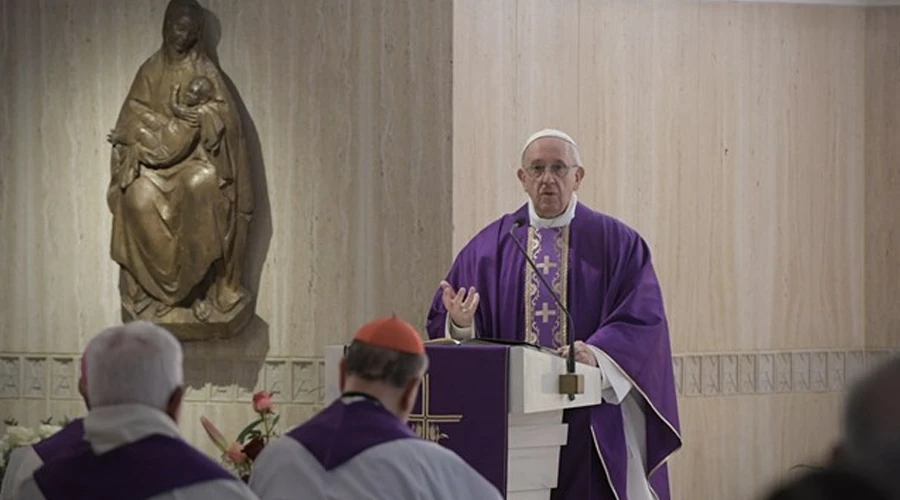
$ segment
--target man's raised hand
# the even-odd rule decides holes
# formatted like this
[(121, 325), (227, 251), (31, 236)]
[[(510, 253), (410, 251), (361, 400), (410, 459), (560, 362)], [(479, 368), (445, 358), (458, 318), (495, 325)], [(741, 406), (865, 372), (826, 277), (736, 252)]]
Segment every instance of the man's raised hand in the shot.
[(473, 320), (479, 301), (479, 295), (475, 288), (471, 286), (468, 290), (461, 288), (457, 291), (446, 281), (442, 281), (440, 285), (442, 290), (442, 297), (443, 303), (454, 325), (461, 328), (466, 328), (472, 325)]

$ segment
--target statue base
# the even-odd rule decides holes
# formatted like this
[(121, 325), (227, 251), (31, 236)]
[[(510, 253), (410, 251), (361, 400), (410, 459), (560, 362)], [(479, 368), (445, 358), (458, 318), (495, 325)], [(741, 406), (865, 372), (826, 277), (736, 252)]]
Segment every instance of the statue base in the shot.
[(151, 322), (165, 328), (182, 342), (212, 340), (222, 340), (234, 337), (252, 320), (254, 313), (254, 301), (251, 294), (247, 293), (230, 311), (223, 313), (211, 307), (209, 317), (204, 321), (198, 319), (192, 308), (186, 308), (176, 307), (161, 315), (157, 314), (155, 306), (148, 307), (140, 313), (136, 313), (129, 305), (123, 304), (121, 308), (123, 322), (141, 320)]

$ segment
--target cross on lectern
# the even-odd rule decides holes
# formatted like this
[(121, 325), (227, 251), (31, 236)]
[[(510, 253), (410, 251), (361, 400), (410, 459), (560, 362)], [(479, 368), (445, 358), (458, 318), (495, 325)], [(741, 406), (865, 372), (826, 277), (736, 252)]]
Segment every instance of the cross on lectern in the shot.
[(441, 439), (449, 436), (442, 433), (440, 429), (436, 424), (459, 423), (464, 416), (460, 414), (452, 414), (439, 415), (430, 413), (430, 375), (426, 374), (422, 382), (421, 387), (420, 399), (421, 403), (421, 412), (410, 414), (409, 422), (415, 424), (419, 424), (413, 428), (422, 438), (437, 442)]
[(558, 263), (552, 262), (549, 256), (545, 254), (542, 262), (536, 264), (536, 267), (540, 269), (542, 273), (546, 275), (549, 274), (550, 270), (558, 266)]
[(548, 308), (548, 302), (544, 302), (541, 309), (535, 313), (536, 316), (540, 316), (543, 323), (547, 323), (550, 316), (554, 316), (557, 314), (556, 310)]

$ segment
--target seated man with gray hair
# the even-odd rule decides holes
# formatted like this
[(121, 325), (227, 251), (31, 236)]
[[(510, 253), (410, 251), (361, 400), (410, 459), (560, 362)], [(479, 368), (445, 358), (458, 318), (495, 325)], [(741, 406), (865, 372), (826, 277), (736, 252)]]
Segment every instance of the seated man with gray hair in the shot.
[(418, 438), (406, 424), (413, 409), (428, 362), (421, 336), (411, 325), (395, 317), (371, 321), (360, 329), (349, 346), (340, 366), (341, 397), (310, 420), (267, 446), (255, 462), (250, 481), (251, 488), (263, 499), (301, 498), (305, 500), (332, 499), (363, 500), (436, 499), (498, 500), (502, 498), (497, 489), (456, 454), (440, 445)]
[(84, 421), (84, 437), (89, 446), (45, 464), (22, 484), (19, 498), (23, 500), (100, 499), (252, 499), (257, 498), (243, 482), (182, 440), (177, 424), (184, 392), (181, 346), (174, 336), (164, 329), (147, 322), (135, 322), (104, 330), (90, 341), (85, 352), (87, 371), (87, 396), (92, 406)]
[(835, 454), (835, 466), (849, 470), (865, 478), (874, 485), (888, 492), (894, 498), (900, 498), (900, 396), (900, 358), (896, 357), (871, 371), (852, 388), (846, 402), (843, 425), (843, 441)]

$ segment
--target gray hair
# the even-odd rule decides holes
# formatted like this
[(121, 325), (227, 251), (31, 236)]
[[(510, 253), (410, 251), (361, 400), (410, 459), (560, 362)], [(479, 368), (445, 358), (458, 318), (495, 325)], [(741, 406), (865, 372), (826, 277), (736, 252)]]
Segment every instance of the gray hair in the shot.
[(166, 330), (149, 322), (139, 321), (105, 329), (92, 339), (85, 350), (88, 399), (93, 407), (127, 404), (139, 404), (165, 410), (173, 392), (183, 384), (183, 353), (178, 340)]
[(372, 345), (358, 341), (353, 341), (347, 348), (344, 361), (346, 374), (356, 376), (368, 381), (375, 381), (384, 383), (396, 388), (403, 388), (414, 379), (423, 375), (429, 366), (427, 355), (421, 355), (396, 351)]
[(848, 397), (845, 409), (843, 425), (847, 465), (862, 474), (885, 487), (890, 488), (896, 494), (900, 494), (900, 449), (900, 386), (900, 358), (894, 358), (870, 372), (853, 387)]

